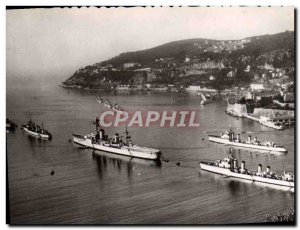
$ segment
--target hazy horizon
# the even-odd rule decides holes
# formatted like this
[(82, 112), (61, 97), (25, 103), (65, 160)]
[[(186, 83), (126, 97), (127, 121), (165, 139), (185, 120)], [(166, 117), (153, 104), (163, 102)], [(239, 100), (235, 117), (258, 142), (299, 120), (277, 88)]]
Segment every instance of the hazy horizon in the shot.
[(6, 10), (6, 40), (6, 60), (7, 74), (16, 78), (45, 78), (49, 77), (62, 80), (68, 79), (78, 68), (106, 60), (121, 53), (142, 50), (151, 48), (174, 41), (197, 38), (224, 40), (235, 40), (248, 37), (279, 33), (287, 30), (294, 31), (294, 7), (178, 7), (146, 8), (137, 7), (133, 8), (80, 8), (64, 9), (58, 8), (42, 9)]

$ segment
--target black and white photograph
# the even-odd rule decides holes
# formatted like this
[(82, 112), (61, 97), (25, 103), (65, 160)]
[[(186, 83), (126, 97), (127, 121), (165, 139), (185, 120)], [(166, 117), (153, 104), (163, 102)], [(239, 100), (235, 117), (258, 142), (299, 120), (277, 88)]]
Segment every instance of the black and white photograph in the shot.
[(5, 143), (6, 167), (6, 225), (156, 225), (202, 225), (209, 226), (262, 224), (273, 225), (296, 225), (296, 190), (296, 83), (296, 6), (194, 6), (159, 6), (107, 7), (103, 6), (75, 7), (54, 6), (50, 7), (6, 6), (5, 19), (6, 78), (5, 107), (6, 125)]

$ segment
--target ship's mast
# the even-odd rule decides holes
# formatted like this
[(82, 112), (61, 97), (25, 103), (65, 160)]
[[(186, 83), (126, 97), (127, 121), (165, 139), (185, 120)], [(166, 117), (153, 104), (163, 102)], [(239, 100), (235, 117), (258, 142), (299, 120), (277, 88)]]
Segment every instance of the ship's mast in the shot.
[(284, 161), (282, 159), (282, 167), (285, 174), (285, 172)]
[(125, 137), (126, 141), (125, 139), (126, 143), (127, 143), (131, 141), (131, 135), (130, 137), (128, 130), (127, 125), (126, 123), (125, 130)]

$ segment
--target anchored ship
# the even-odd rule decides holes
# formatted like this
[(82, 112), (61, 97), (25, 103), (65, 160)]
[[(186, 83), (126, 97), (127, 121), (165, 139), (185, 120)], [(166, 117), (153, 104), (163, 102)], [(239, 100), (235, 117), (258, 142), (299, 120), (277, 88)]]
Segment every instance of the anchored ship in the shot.
[(44, 129), (42, 124), (42, 127), (41, 127), (30, 120), (28, 123), (28, 124), (22, 126), (22, 129), (27, 133), (35, 137), (43, 139), (47, 139), (51, 140), (52, 139), (52, 135), (45, 129)]
[(117, 111), (122, 112), (124, 111), (123, 108), (121, 108), (118, 104), (114, 104), (113, 109), (114, 111), (119, 112)]
[(238, 160), (230, 156), (226, 156), (223, 160), (218, 160), (214, 162), (205, 162), (203, 160), (200, 164), (201, 169), (207, 171), (227, 176), (246, 180), (250, 180), (250, 181), (276, 185), (286, 187), (293, 191), (294, 189), (294, 176), (292, 173), (288, 173), (284, 171), (282, 175), (275, 174), (269, 170), (271, 170), (270, 166), (267, 166), (266, 171), (262, 171), (262, 165), (259, 163), (257, 172), (252, 171), (245, 169), (245, 161), (242, 161), (241, 166), (242, 167), (238, 167)]
[(200, 93), (199, 91), (197, 95), (201, 97), (201, 99), (200, 104), (203, 105), (209, 104), (211, 102), (215, 99), (214, 96), (208, 95), (210, 94), (205, 94), (201, 92)]
[(113, 107), (111, 103), (110, 103), (108, 99), (106, 99), (104, 103), (105, 106), (109, 108), (112, 108)]
[(229, 145), (240, 147), (242, 147), (256, 149), (268, 151), (280, 152), (287, 153), (287, 149), (284, 147), (276, 144), (276, 143), (269, 141), (262, 142), (257, 140), (257, 137), (254, 137), (253, 141), (251, 138), (251, 135), (249, 135), (247, 140), (246, 141), (242, 141), (240, 137), (240, 134), (236, 134), (230, 129), (224, 133), (219, 136), (215, 135), (209, 135), (209, 141)]
[(9, 133), (11, 131), (15, 131), (15, 129), (17, 126), (13, 121), (8, 119), (7, 117), (6, 119), (6, 132)]
[(120, 136), (117, 132), (114, 137), (110, 138), (105, 133), (104, 129), (100, 129), (99, 120), (96, 120), (96, 127), (95, 131), (89, 134), (82, 136), (84, 135), (73, 134), (73, 139), (74, 143), (78, 144), (85, 147), (94, 149), (108, 152), (116, 154), (129, 156), (132, 157), (136, 157), (145, 159), (158, 160), (162, 157), (160, 150), (146, 147), (142, 147), (132, 143), (131, 138), (126, 127), (125, 136)]
[(96, 101), (100, 103), (101, 105), (103, 103), (103, 99), (98, 95), (96, 99)]

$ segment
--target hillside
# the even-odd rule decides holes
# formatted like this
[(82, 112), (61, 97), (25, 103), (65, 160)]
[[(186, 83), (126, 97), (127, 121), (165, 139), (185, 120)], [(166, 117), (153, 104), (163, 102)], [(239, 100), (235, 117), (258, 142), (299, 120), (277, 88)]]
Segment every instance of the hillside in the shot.
[[(129, 62), (133, 62), (146, 63), (161, 57), (172, 57), (180, 59), (184, 58), (185, 56), (210, 57), (214, 57), (213, 52), (202, 52), (206, 49), (212, 48), (212, 46), (220, 44), (220, 43), (239, 42), (239, 40), (223, 41), (204, 39), (189, 39), (187, 40), (175, 41), (149, 49), (140, 51), (134, 52), (123, 53), (118, 56), (111, 59), (102, 63), (107, 64), (109, 63), (114, 64), (119, 64)], [(244, 40), (250, 39), (250, 42), (245, 42), (244, 48), (235, 50), (235, 53), (239, 55), (251, 55), (258, 56), (264, 53), (278, 49), (294, 49), (294, 33), (292, 32), (279, 33), (281, 34), (259, 36), (248, 38)], [(227, 54), (225, 52), (220, 55), (216, 56), (222, 56)]]
[(261, 75), (265, 65), (274, 68), (287, 69), (290, 74), (290, 68), (294, 66), (294, 32), (286, 31), (286, 32), (270, 35), (257, 36), (238, 40), (220, 40), (200, 39), (200, 38), (176, 41), (165, 44), (149, 49), (133, 52), (123, 53), (108, 60), (85, 67), (78, 70), (68, 79), (63, 84), (64, 86), (86, 88), (112, 89), (119, 85), (137, 85), (150, 84), (160, 86), (170, 84), (185, 86), (191, 84), (198, 84), (217, 87), (221, 84), (224, 86), (238, 84), (248, 83), (254, 79), (256, 75)]

